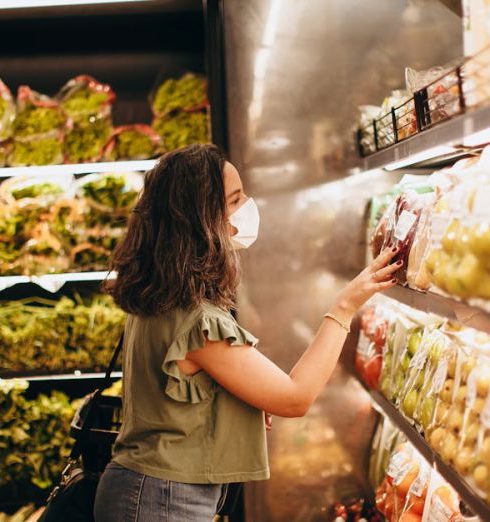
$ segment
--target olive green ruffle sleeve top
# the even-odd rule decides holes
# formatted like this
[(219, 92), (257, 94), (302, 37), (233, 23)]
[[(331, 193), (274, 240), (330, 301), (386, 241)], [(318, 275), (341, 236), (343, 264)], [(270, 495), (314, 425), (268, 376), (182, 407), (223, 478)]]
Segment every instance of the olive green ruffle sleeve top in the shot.
[(124, 467), (158, 478), (187, 483), (213, 483), (242, 482), (269, 478), (265, 425), (263, 412), (243, 402), (225, 390), (203, 371), (190, 376), (181, 373), (176, 361), (185, 359), (187, 352), (204, 347), (206, 338), (213, 341), (226, 340), (233, 346), (256, 346), (258, 340), (239, 325), (230, 313), (210, 304), (204, 304), (192, 311), (176, 310), (156, 317), (146, 318), (129, 315), (126, 323), (123, 353), (123, 423), (114, 448), (113, 459)]

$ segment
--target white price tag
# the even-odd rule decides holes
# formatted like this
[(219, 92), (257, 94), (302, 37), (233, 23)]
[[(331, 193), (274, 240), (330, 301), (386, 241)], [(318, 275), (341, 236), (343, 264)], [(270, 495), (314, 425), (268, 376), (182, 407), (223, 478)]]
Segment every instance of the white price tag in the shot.
[(488, 395), (485, 401), (485, 402), (484, 406), (480, 415), (480, 419), (482, 424), (485, 428), (490, 429), (490, 395)]
[(422, 370), (425, 364), (425, 363), (427, 356), (427, 345), (421, 343), (418, 350), (417, 351), (411, 360), (409, 364), (409, 368), (414, 368), (420, 370)]
[(429, 480), (431, 471), (430, 466), (422, 465), (420, 469), (419, 474), (410, 487), (409, 493), (419, 497), (422, 495), (423, 491)]
[(361, 330), (359, 337), (357, 352), (361, 355), (367, 355), (369, 351), (370, 345), (371, 343), (368, 337)]
[(407, 459), (407, 455), (404, 453), (397, 453), (391, 458), (387, 471), (387, 475), (394, 479), (398, 474), (400, 469)]
[(472, 409), (475, 403), (477, 394), (476, 382), (477, 378), (477, 372), (475, 367), (471, 372), (468, 378), (467, 385), (467, 390), (466, 403), (468, 408)]
[(418, 216), (410, 211), (404, 210), (399, 217), (396, 226), (395, 230), (394, 237), (400, 241), (404, 241), (406, 238), (409, 232), (413, 226)]

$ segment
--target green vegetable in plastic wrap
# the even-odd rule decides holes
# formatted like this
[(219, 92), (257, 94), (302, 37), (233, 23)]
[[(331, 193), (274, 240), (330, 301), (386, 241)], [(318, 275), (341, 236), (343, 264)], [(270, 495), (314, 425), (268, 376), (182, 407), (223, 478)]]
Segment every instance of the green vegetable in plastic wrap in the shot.
[(62, 371), (77, 369), (102, 369), (109, 361), (114, 347), (123, 329), (126, 314), (117, 307), (110, 296), (96, 295), (83, 300), (78, 296), (74, 299), (63, 297), (57, 301), (34, 298), (0, 303), (0, 370), (16, 371), (37, 370)]
[(126, 180), (124, 176), (112, 175), (102, 175), (90, 182), (83, 184), (82, 188), (84, 196), (91, 199), (97, 203), (111, 209), (126, 209), (133, 205), (138, 195), (138, 191), (128, 188)]
[(62, 193), (60, 186), (53, 183), (45, 182), (41, 182), (43, 183), (32, 184), (23, 188), (15, 189), (11, 191), (12, 196), (16, 199), (29, 198), (33, 198), (46, 195), (58, 195)]
[(40, 107), (28, 105), (25, 109), (17, 113), (13, 127), (13, 132), (15, 137), (25, 137), (42, 134), (58, 129), (64, 126), (66, 122), (66, 118), (58, 107)]
[(155, 147), (154, 143), (150, 137), (144, 133), (133, 130), (129, 130), (122, 132), (115, 137), (116, 142), (113, 152), (113, 159), (143, 159), (152, 157), (155, 153)]
[(162, 138), (165, 149), (170, 150), (196, 143), (205, 143), (209, 142), (208, 125), (207, 113), (203, 112), (194, 112), (190, 113), (182, 112), (175, 115), (156, 118), (153, 123), (153, 127)]
[(15, 483), (20, 487), (30, 483), (42, 489), (50, 488), (58, 477), (70, 452), (72, 442), (69, 437), (70, 423), (79, 401), (72, 403), (64, 393), (55, 390), (49, 396), (42, 394), (31, 400), (24, 395), (28, 385), (25, 381), (15, 380), (0, 380), (0, 487)]
[(83, 123), (76, 124), (70, 132), (65, 136), (65, 153), (69, 162), (74, 163), (89, 161), (95, 161), (99, 159), (112, 131), (112, 126), (111, 121), (107, 118), (93, 118)]
[(79, 120), (81, 116), (85, 117), (88, 115), (97, 115), (103, 106), (108, 103), (110, 97), (107, 92), (98, 92), (87, 87), (83, 87), (72, 91), (61, 103), (61, 105), (68, 115), (75, 121)]
[(155, 115), (163, 115), (179, 109), (191, 109), (200, 108), (207, 102), (206, 86), (206, 82), (205, 78), (188, 72), (179, 79), (171, 79), (167, 80), (158, 88), (152, 104), (153, 111)]
[(8, 158), (8, 162), (10, 166), (44, 165), (61, 163), (63, 159), (62, 142), (59, 138), (50, 138), (45, 138), (22, 141), (14, 140), (11, 151)]

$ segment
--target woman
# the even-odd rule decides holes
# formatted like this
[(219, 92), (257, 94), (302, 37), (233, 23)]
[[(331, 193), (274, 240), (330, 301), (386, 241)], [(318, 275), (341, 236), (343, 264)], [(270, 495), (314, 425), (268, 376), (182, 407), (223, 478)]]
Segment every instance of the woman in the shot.
[(211, 521), (223, 499), (227, 483), (267, 479), (269, 475), (266, 444), (264, 412), (284, 417), (304, 416), (333, 372), (352, 319), (360, 306), (375, 293), (393, 285), (392, 274), (401, 265), (389, 264), (397, 250), (387, 250), (344, 288), (323, 320), (315, 338), (288, 375), (256, 349), (257, 339), (238, 324), (229, 311), (234, 306), (240, 275), (237, 249), (250, 246), (258, 235), (259, 215), (255, 203), (244, 192), (239, 173), (213, 145), (194, 145), (164, 155), (155, 167), (146, 175), (144, 189), (129, 221), (126, 235), (115, 251), (112, 266), (118, 277), (109, 289), (117, 303), (128, 313), (124, 344), (124, 422), (114, 448), (113, 459), (102, 476), (97, 493), (95, 510), (96, 522), (196, 522)]

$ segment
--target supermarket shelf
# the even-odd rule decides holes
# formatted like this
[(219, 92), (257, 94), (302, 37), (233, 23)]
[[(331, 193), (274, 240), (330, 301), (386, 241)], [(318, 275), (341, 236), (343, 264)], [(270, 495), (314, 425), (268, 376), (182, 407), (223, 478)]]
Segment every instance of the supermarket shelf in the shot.
[(33, 283), (51, 292), (55, 292), (67, 282), (100, 281), (107, 279), (113, 279), (117, 276), (115, 272), (99, 271), (95, 271), (91, 272), (66, 273), (54, 274), (49, 274), (37, 276), (4, 276), (0, 277), (0, 291), (7, 289), (18, 284)]
[(389, 418), (397, 428), (405, 434), (407, 438), (426, 460), (431, 465), (435, 466), (438, 471), (444, 478), (459, 494), (462, 499), (471, 510), (483, 520), (490, 521), (490, 507), (483, 499), (479, 497), (459, 474), (452, 467), (445, 463), (437, 453), (435, 453), (422, 436), (416, 430), (390, 402), (379, 392), (372, 390), (367, 390), (373, 401), (374, 407)]
[(400, 286), (396, 286), (382, 293), (388, 297), (396, 300), (413, 308), (426, 312), (435, 314), (457, 322), (465, 326), (477, 329), (485, 332), (490, 333), (490, 314), (484, 310), (458, 301), (454, 299), (429, 292), (425, 293), (405, 287)]
[(156, 159), (146, 160), (122, 161), (73, 164), (54, 165), (21, 167), (6, 167), (0, 168), (0, 178), (4, 178), (18, 176), (53, 175), (82, 174), (105, 172), (144, 171), (153, 168), (157, 161)]
[[(30, 376), (15, 376), (16, 379), (20, 379), (25, 380), (31, 382), (54, 381), (58, 381), (79, 380), (83, 379), (88, 380), (96, 380), (103, 379), (106, 374), (102, 372), (84, 373), (80, 371), (74, 371), (73, 373), (59, 374), (40, 375)], [(111, 378), (122, 378), (122, 371), (115, 371), (111, 373)], [(7, 378), (15, 378), (13, 377), (4, 377)]]
[[(362, 159), (361, 166), (364, 171), (382, 167), (406, 160), (406, 165), (414, 164), (448, 152), (442, 151), (441, 147), (462, 145), (463, 139), (490, 128), (490, 106), (473, 110), (436, 125), (417, 134), (405, 140)], [(429, 150), (434, 148), (432, 157)]]

